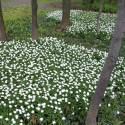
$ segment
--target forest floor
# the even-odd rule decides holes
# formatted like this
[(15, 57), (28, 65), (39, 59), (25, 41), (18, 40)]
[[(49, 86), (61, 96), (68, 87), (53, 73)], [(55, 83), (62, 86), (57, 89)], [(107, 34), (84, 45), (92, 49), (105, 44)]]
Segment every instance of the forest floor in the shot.
[(6, 0), (2, 0), (1, 3), (2, 1), (2, 7), (5, 8), (13, 7), (18, 6), (25, 5), (29, 5), (30, 4), (30, 0), (8, 0), (10, 1)]
[[(19, 6), (25, 5), (23, 6), (29, 6), (30, 4), (30, 0), (11, 0), (7, 1), (6, 0), (2, 1), (2, 6), (3, 8), (7, 8)], [(62, 3), (60, 2), (55, 1), (53, 2), (44, 2), (38, 1), (38, 5), (40, 9), (41, 8), (48, 9), (48, 8), (53, 9), (58, 8), (56, 9), (62, 8)], [(71, 8), (74, 9), (82, 9), (82, 7), (75, 3), (74, 2), (73, 0), (72, 3)]]
[[(96, 34), (96, 19), (98, 12), (88, 11), (81, 11), (84, 10), (89, 10), (86, 5), (81, 3), (82, 0), (73, 0), (72, 4), (72, 8), (77, 10), (71, 10), (71, 22), (65, 32), (58, 32), (55, 30), (61, 21), (62, 14), (61, 7), (61, 0), (38, 0), (39, 9), (38, 10), (38, 26), (39, 38), (36, 43), (31, 41), (31, 7), (30, 0), (2, 0), (3, 14), (8, 38), (9, 42), (0, 43), (0, 94), (0, 125), (24, 125), (32, 123), (33, 119), (37, 120), (42, 125), (50, 125), (54, 124), (61, 125), (76, 125), (83, 124), (85, 119), (91, 96), (95, 90), (97, 81), (109, 49), (112, 33), (113, 32), (116, 20), (116, 14), (109, 14), (110, 10), (114, 10), (106, 6), (105, 9), (107, 13), (102, 13), (100, 24), (100, 32)], [(125, 75), (124, 77), (125, 71), (125, 42), (123, 42), (119, 60), (114, 71), (113, 72), (100, 109), (98, 117), (98, 124), (105, 125), (121, 125), (120, 123), (125, 123), (125, 114), (124, 116), (125, 108)], [(92, 7), (96, 9), (97, 3)]]
[[(99, 3), (96, 1), (92, 4), (85, 3), (83, 4), (82, 0), (71, 0), (71, 9), (85, 10), (90, 11), (88, 10), (94, 11), (98, 11), (99, 9)], [(54, 1), (48, 0), (38, 0), (38, 5), (39, 9), (58, 9), (62, 8), (62, 5), (61, 0), (52, 0)], [(30, 6), (30, 0), (8, 0), (10, 1), (6, 0), (2, 0), (2, 7), (6, 9), (6, 8), (19, 7), (23, 5), (24, 6)], [(110, 4), (106, 2), (105, 3), (103, 8), (103, 12), (110, 13), (108, 12), (112, 13), (116, 13), (117, 11), (117, 7), (116, 3), (113, 3), (111, 7)]]
[[(95, 90), (97, 81), (107, 55), (107, 51), (109, 47), (111, 35), (113, 31), (116, 18), (116, 15), (112, 14), (103, 14), (101, 18), (101, 24), (100, 31), (97, 35), (95, 31), (96, 27), (96, 17), (97, 13), (91, 11), (71, 10), (71, 24), (69, 25), (64, 33), (56, 32), (55, 28), (59, 25), (62, 15), (62, 10), (45, 10), (43, 9), (38, 11), (38, 23), (39, 27), (38, 30), (40, 39), (36, 42), (30, 40), (31, 36), (31, 8), (26, 6), (27, 7), (15, 7), (4, 11), (4, 16), (6, 29), (8, 37), (11, 41), (10, 42), (0, 43), (0, 92), (0, 125), (30, 125), (35, 118), (42, 125), (50, 125), (54, 124), (61, 125), (78, 125), (83, 124), (92, 94)], [(116, 67), (113, 73), (99, 112), (98, 118), (101, 125), (116, 125), (116, 123), (123, 123), (125, 120), (125, 116), (121, 114), (125, 113), (125, 86), (124, 82), (125, 66), (124, 56), (125, 45), (122, 45), (122, 49), (120, 57)]]

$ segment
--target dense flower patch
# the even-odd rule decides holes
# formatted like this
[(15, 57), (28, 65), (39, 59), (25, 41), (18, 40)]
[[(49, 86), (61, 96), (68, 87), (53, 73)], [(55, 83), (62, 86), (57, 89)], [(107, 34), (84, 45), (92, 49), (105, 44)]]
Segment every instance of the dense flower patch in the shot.
[[(96, 32), (97, 16), (98, 13), (96, 12), (76, 10), (71, 10), (71, 26), (67, 28), (67, 31), (75, 35), (77, 33), (83, 32), (85, 33), (92, 32)], [(100, 25), (101, 23), (100, 28), (100, 32), (105, 32), (103, 33), (111, 34), (113, 31), (115, 25), (116, 15), (114, 14), (109, 14), (103, 13), (101, 16)], [(62, 11), (60, 10), (56, 11), (52, 11), (47, 13), (47, 17), (50, 18), (52, 18), (60, 21), (62, 17)]]
[[(93, 48), (89, 49), (82, 46), (64, 44), (63, 40), (59, 40), (56, 38), (46, 37), (41, 39), (37, 42), (31, 40), (22, 42), (12, 41), (4, 43), (0, 43), (0, 124), (9, 125), (23, 125), (28, 122), (32, 122), (32, 118), (34, 115), (37, 116), (39, 122), (46, 124), (68, 125), (76, 123), (85, 117), (85, 114), (88, 108), (90, 98), (96, 87), (96, 83), (98, 80), (100, 72), (104, 63), (105, 58), (108, 54)], [(105, 94), (106, 101), (103, 103), (106, 103), (105, 108), (110, 108), (115, 115), (119, 113), (119, 105), (113, 105), (116, 104), (121, 104), (125, 95), (125, 85), (124, 83), (125, 79), (124, 75), (125, 71), (125, 67), (124, 58), (120, 57), (116, 67), (112, 75), (109, 86)], [(105, 110), (102, 112), (105, 113)]]

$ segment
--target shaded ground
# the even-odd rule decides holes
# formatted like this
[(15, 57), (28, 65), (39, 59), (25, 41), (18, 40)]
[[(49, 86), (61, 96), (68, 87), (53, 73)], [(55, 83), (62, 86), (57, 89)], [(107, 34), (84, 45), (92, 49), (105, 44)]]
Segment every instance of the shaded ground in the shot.
[[(30, 4), (31, 0), (2, 0), (2, 7), (5, 8), (13, 7), (18, 6), (24, 5), (25, 7), (25, 5), (28, 6), (26, 5), (30, 6)], [(40, 7), (38, 8), (52, 8), (50, 9), (58, 8), (56, 9), (61, 8), (62, 8), (62, 3), (58, 2), (54, 2), (45, 4), (46, 3), (39, 2), (38, 6)], [(73, 9), (82, 9), (80, 6), (75, 3), (72, 2), (72, 6), (71, 4), (72, 8)]]
[[(26, 6), (30, 6), (31, 4), (31, 0), (2, 0), (2, 7), (5, 8), (14, 7), (19, 6), (23, 6), (21, 5)], [(49, 6), (49, 5), (39, 2), (39, 4), (38, 4), (40, 8), (48, 8)]]
[[(58, 8), (56, 9), (61, 8), (62, 8), (62, 3), (58, 2), (54, 2), (56, 3), (47, 4), (48, 8)], [(71, 8), (74, 9), (82, 9), (82, 7), (81, 7), (77, 4), (73, 2), (72, 1)]]
[(4, 8), (13, 7), (21, 5), (30, 5), (30, 1), (32, 0), (1, 0), (2, 4), (3, 9)]

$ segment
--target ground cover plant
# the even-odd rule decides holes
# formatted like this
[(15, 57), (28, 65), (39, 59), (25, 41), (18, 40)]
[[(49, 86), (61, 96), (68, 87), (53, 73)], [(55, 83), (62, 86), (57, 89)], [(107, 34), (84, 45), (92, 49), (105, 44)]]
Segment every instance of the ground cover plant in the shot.
[[(95, 32), (96, 34), (96, 28), (97, 16), (98, 12), (87, 11), (77, 10), (72, 10), (71, 13), (71, 26), (69, 27), (67, 27), (67, 32), (69, 32), (74, 35), (79, 34), (77, 33), (85, 32), (83, 33), (88, 34), (88, 32)], [(114, 29), (115, 24), (116, 20), (116, 15), (114, 14), (109, 14), (103, 13), (101, 17), (100, 26), (100, 32), (105, 33), (107, 33), (107, 39), (109, 34), (110, 36), (109, 35), (109, 39)], [(61, 21), (62, 13), (62, 11), (61, 10), (49, 12), (47, 15), (48, 18), (52, 18), (58, 21)]]
[[(76, 10), (72, 10), (71, 13), (71, 25), (72, 26), (68, 27), (67, 31), (63, 33), (59, 33), (55, 31), (56, 28), (60, 22), (61, 16), (61, 11), (59, 10), (55, 11), (51, 10), (39, 10), (38, 13), (39, 34), (39, 36), (45, 37), (48, 36), (57, 37), (61, 39), (63, 38), (68, 44), (80, 44), (85, 46), (89, 48), (93, 47), (102, 50), (107, 51), (109, 47), (111, 35), (111, 33), (113, 29), (116, 18), (115, 14), (103, 14), (101, 23), (101, 32), (100, 32), (97, 34), (94, 32), (96, 27), (96, 24), (93, 23), (96, 22), (96, 15), (97, 13), (91, 11), (86, 13), (85, 11)], [(30, 8), (21, 6), (23, 7), (16, 9), (14, 8), (9, 11), (9, 9), (4, 12), (4, 16), (5, 20), (6, 28), (9, 40), (14, 40), (12, 39), (21, 40), (26, 40), (26, 39), (31, 37), (31, 21)], [(123, 43), (121, 54), (123, 57), (124, 55), (123, 51), (125, 50), (125, 46)], [(13, 13), (14, 10), (18, 10), (17, 13), (18, 14)], [(59, 15), (57, 16), (59, 17), (55, 17), (55, 14)], [(25, 11), (28, 13), (21, 13)]]
[[(80, 7), (84, 10), (88, 10), (99, 11), (99, 5), (100, 1), (98, 0), (94, 0), (94, 2), (90, 4), (89, 2), (79, 0), (75, 2), (80, 6), (82, 6)], [(110, 0), (105, 0), (104, 3), (103, 8), (103, 12), (110, 13), (116, 13), (118, 8), (117, 6), (117, 2), (114, 0), (114, 2), (113, 0), (111, 4), (109, 1)]]
[[(61, 17), (61, 11), (50, 11), (50, 9), (48, 13), (48, 11), (39, 11), (38, 13), (39, 31), (39, 35), (42, 36), (50, 36), (67, 39), (64, 41), (68, 41), (68, 43), (72, 43), (72, 42), (77, 44), (78, 43), (82, 44), (88, 47), (94, 47), (99, 49), (100, 48), (104, 50), (106, 50), (108, 47), (110, 40), (111, 33), (114, 26), (115, 20), (116, 19), (115, 15), (105, 14), (103, 14), (101, 24), (102, 22), (101, 28), (101, 32), (97, 35), (93, 32), (91, 31), (95, 31), (96, 23), (95, 25), (96, 19), (96, 14), (98, 13), (92, 12), (87, 12), (77, 10), (71, 11), (71, 25), (68, 29), (67, 32), (61, 33), (57, 33), (55, 30), (55, 29), (60, 21)], [(21, 18), (20, 19), (19, 13), (16, 17), (13, 15), (11, 16), (15, 18), (10, 19), (10, 15), (8, 18), (7, 13), (7, 12), (3, 15), (5, 15), (5, 21), (9, 38), (11, 41), (12, 39), (21, 40), (26, 39), (31, 36), (31, 19), (30, 14), (28, 14), (31, 11), (27, 10), (27, 14), (28, 15), (21, 16)], [(56, 13), (59, 16), (55, 17)], [(21, 28), (22, 26), (22, 30)], [(110, 36), (109, 34), (110, 32)]]
[[(96, 26), (96, 12), (89, 12), (77, 10), (71, 10), (71, 26), (67, 27), (67, 31), (63, 33), (57, 33), (55, 30), (56, 26), (60, 23), (61, 15), (61, 11), (38, 11), (39, 30), (39, 34), (41, 38), (37, 41), (32, 41), (29, 39), (31, 36), (31, 21), (30, 8), (22, 8), (17, 9), (19, 13), (13, 14), (8, 10), (5, 14), (9, 13), (10, 15), (5, 16), (5, 20), (8, 35), (11, 41), (4, 43), (0, 43), (0, 96), (0, 125), (18, 125), (33, 124), (33, 122), (37, 122), (42, 125), (43, 124), (47, 125), (51, 124), (64, 125), (74, 125), (83, 124), (86, 116), (86, 112), (88, 108), (90, 98), (96, 87), (96, 81), (97, 81), (104, 62), (104, 60), (107, 55), (106, 51), (101, 50), (107, 50), (110, 40), (116, 18), (115, 14), (103, 14), (101, 18), (101, 30), (99, 34), (96, 34), (95, 30)], [(124, 91), (125, 85), (124, 86), (125, 79), (124, 75), (125, 71), (125, 64), (124, 57), (121, 56), (113, 73), (102, 104), (99, 113), (98, 120), (99, 124), (104, 125), (106, 124), (117, 125), (124, 121), (125, 95)], [(24, 13), (25, 10), (28, 13)]]
[[(101, 68), (102, 68), (107, 53), (93, 48), (88, 49), (83, 46), (73, 45), (69, 45), (63, 42), (63, 40), (58, 40), (57, 38), (48, 37), (42, 38), (37, 42), (31, 40), (22, 42), (18, 41), (12, 41), (4, 43), (0, 43), (0, 74), (1, 78), (0, 89), (0, 124), (7, 125), (12, 124), (10, 125), (18, 124), (20, 125), (32, 123), (32, 115), (37, 116), (39, 122), (46, 125), (51, 124), (66, 125), (82, 123), (86, 113), (89, 103), (90, 96), (94, 92)], [(122, 111), (123, 106), (124, 108), (125, 95), (124, 91), (125, 87), (124, 83), (125, 79), (124, 80), (125, 67), (124, 58), (120, 57), (116, 67), (112, 75), (109, 86), (105, 94), (105, 98), (103, 101), (102, 107), (103, 115), (100, 110), (99, 120), (100, 123), (103, 118), (103, 122), (109, 124), (113, 124), (114, 120)], [(109, 113), (111, 114), (109, 118)]]

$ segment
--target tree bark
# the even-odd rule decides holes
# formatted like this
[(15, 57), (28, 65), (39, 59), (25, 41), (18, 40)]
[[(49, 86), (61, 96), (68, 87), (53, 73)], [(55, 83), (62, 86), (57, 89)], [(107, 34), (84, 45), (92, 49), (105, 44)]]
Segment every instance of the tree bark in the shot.
[(94, 0), (83, 0), (83, 4), (84, 2), (87, 3), (93, 4), (94, 2)]
[(57, 31), (61, 31), (59, 32), (66, 30), (66, 28), (70, 23), (70, 14), (71, 4), (71, 0), (63, 0), (63, 9), (62, 7), (63, 10), (62, 19), (61, 23), (57, 29)]
[(0, 1), (0, 41), (7, 41), (7, 37), (4, 23), (2, 11), (1, 0)]
[(35, 40), (38, 38), (38, 29), (37, 16), (37, 8), (38, 10), (37, 0), (31, 0), (32, 10), (32, 39)]
[(86, 120), (86, 125), (97, 125), (96, 122), (97, 122), (96, 120), (99, 108), (99, 104), (100, 104), (107, 86), (111, 76), (111, 74), (114, 68), (119, 55), (119, 53), (123, 39), (125, 31), (125, 0), (118, 0), (119, 6), (119, 10), (117, 15), (118, 15), (116, 26), (114, 31), (111, 43), (110, 49), (103, 68), (101, 73), (99, 81), (97, 85), (97, 88), (93, 97), (92, 98), (89, 109)]
[(89, 3), (93, 4), (94, 2), (94, 0), (88, 0), (89, 2)]
[(103, 8), (104, 0), (100, 0), (99, 11), (99, 12), (97, 16), (97, 34), (99, 32), (100, 28), (100, 20)]
[(113, 2), (113, 0), (109, 0), (109, 3), (112, 4)]

